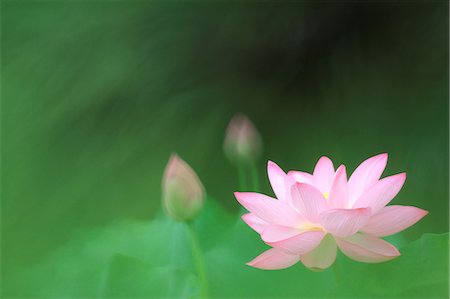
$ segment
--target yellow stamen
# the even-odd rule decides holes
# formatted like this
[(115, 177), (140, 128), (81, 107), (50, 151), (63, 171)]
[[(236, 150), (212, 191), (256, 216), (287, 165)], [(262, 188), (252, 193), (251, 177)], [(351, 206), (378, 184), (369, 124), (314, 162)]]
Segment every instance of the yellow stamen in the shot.
[(324, 198), (328, 200), (329, 197), (329, 193), (325, 192), (324, 194), (323, 192)]
[(305, 223), (301, 223), (297, 228), (303, 231), (323, 231), (323, 228), (315, 224), (308, 222), (303, 222)]

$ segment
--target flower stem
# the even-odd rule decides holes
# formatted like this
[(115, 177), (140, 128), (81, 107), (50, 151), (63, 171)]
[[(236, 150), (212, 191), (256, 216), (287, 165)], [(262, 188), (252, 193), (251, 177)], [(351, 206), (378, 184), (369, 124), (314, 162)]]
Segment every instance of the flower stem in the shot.
[(336, 280), (336, 284), (339, 285), (341, 281), (341, 278), (339, 266), (338, 262), (337, 261), (333, 264), (332, 269)]
[(205, 266), (203, 253), (202, 251), (195, 231), (192, 222), (187, 222), (187, 229), (191, 245), (192, 252), (193, 258), (197, 273), (200, 285), (200, 298), (208, 298), (209, 289)]
[(242, 191), (248, 191), (247, 181), (246, 176), (245, 165), (241, 162), (240, 161), (237, 165), (238, 174), (239, 184), (239, 190)]
[(253, 185), (253, 190), (251, 191), (258, 192), (259, 192), (259, 178), (258, 174), (257, 167), (256, 163), (253, 163), (250, 165), (251, 177)]

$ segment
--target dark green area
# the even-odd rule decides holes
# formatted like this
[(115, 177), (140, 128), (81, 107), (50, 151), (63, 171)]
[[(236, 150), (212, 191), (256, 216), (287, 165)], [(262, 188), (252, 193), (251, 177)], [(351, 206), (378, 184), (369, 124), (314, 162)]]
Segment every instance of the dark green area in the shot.
[[(311, 170), (317, 159), (324, 154), (352, 170), (363, 160), (382, 151), (391, 155), (385, 175), (406, 171), (409, 179), (393, 203), (418, 206), (431, 212), (419, 224), (399, 235), (403, 243), (415, 240), (425, 233), (442, 233), (448, 231), (448, 2), (420, 3), (253, 3), (219, 2), (23, 1), (4, 0), (1, 13), (2, 96), (1, 111), (1, 223), (2, 297), (119, 296), (125, 289), (115, 289), (101, 294), (101, 287), (119, 279), (128, 284), (129, 272), (140, 273), (140, 278), (153, 276), (141, 263), (158, 267), (167, 276), (179, 278), (177, 290), (184, 293), (153, 293), (162, 296), (188, 295), (195, 280), (189, 270), (192, 265), (169, 262), (164, 245), (175, 233), (153, 223), (160, 206), (162, 172), (171, 152), (175, 151), (195, 169), (208, 191), (229, 214), (212, 204), (203, 217), (211, 217), (197, 228), (209, 255), (209, 266), (221, 270), (211, 287), (224, 296), (257, 296), (256, 289), (244, 289), (245, 278), (286, 281), (286, 296), (298, 296), (291, 277), (298, 274), (298, 268), (269, 273), (245, 268), (244, 263), (261, 251), (256, 234), (233, 241), (233, 252), (215, 237), (222, 232), (224, 239), (239, 208), (231, 193), (239, 188), (235, 168), (223, 157), (222, 144), (227, 123), (236, 112), (245, 112), (255, 123), (263, 136), (265, 152), (258, 168), (263, 192), (271, 193), (265, 174), (266, 159), (274, 160), (285, 169)], [(421, 291), (403, 285), (395, 291), (405, 297), (441, 293), (445, 285), (434, 286), (429, 280)], [(403, 259), (376, 268), (351, 268), (347, 271), (394, 271), (395, 266), (415, 268)], [(313, 286), (333, 276), (329, 271), (308, 278)], [(104, 277), (106, 265), (122, 273)], [(137, 296), (146, 290), (130, 287), (128, 296)], [(122, 241), (132, 234), (136, 240), (127, 247)], [(156, 252), (157, 265), (144, 252)], [(441, 282), (444, 277), (445, 266), (434, 278)], [(261, 284), (268, 293), (272, 285)], [(155, 241), (155, 231), (164, 236)], [(318, 295), (311, 289), (307, 296)], [(175, 263), (179, 268), (166, 268)]]

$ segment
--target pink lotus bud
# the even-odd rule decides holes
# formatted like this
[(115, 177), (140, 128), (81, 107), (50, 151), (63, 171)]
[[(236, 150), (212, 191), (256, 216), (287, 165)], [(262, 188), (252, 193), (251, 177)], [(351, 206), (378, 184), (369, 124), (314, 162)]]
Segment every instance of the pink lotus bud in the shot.
[(259, 158), (262, 150), (262, 141), (259, 133), (253, 124), (247, 116), (243, 114), (238, 114), (233, 117), (228, 126), (225, 138), (224, 145), (225, 153), (230, 161), (234, 163), (242, 161), (247, 162), (252, 162)]
[(185, 221), (193, 219), (198, 214), (202, 208), (205, 197), (205, 190), (197, 175), (189, 165), (176, 154), (172, 154), (167, 165), (163, 176), (162, 187), (163, 204), (168, 215), (175, 220), (180, 221)]

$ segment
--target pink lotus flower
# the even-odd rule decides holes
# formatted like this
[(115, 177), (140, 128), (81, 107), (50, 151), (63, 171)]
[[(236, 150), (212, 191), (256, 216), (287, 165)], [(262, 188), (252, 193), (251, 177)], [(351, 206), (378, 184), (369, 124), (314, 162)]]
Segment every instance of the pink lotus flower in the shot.
[(315, 167), (313, 174), (297, 171), (285, 172), (273, 162), (268, 161), (268, 175), (273, 190), (278, 200), (262, 194), (249, 192), (236, 192), (235, 197), (250, 213), (243, 215), (243, 220), (253, 229), (260, 234), (263, 241), (272, 247), (247, 264), (253, 267), (270, 270), (287, 268), (300, 261), (308, 268), (317, 269), (325, 269), (332, 265), (335, 260), (338, 247), (347, 256), (356, 261), (374, 263), (390, 260), (401, 254), (393, 245), (380, 238), (397, 233), (413, 225), (429, 212), (412, 206), (385, 206), (397, 195), (405, 181), (407, 174), (403, 173), (379, 179), (386, 166), (388, 154), (381, 154), (363, 161), (347, 180), (346, 168), (343, 164), (335, 171), (332, 161), (326, 157), (321, 157)]

